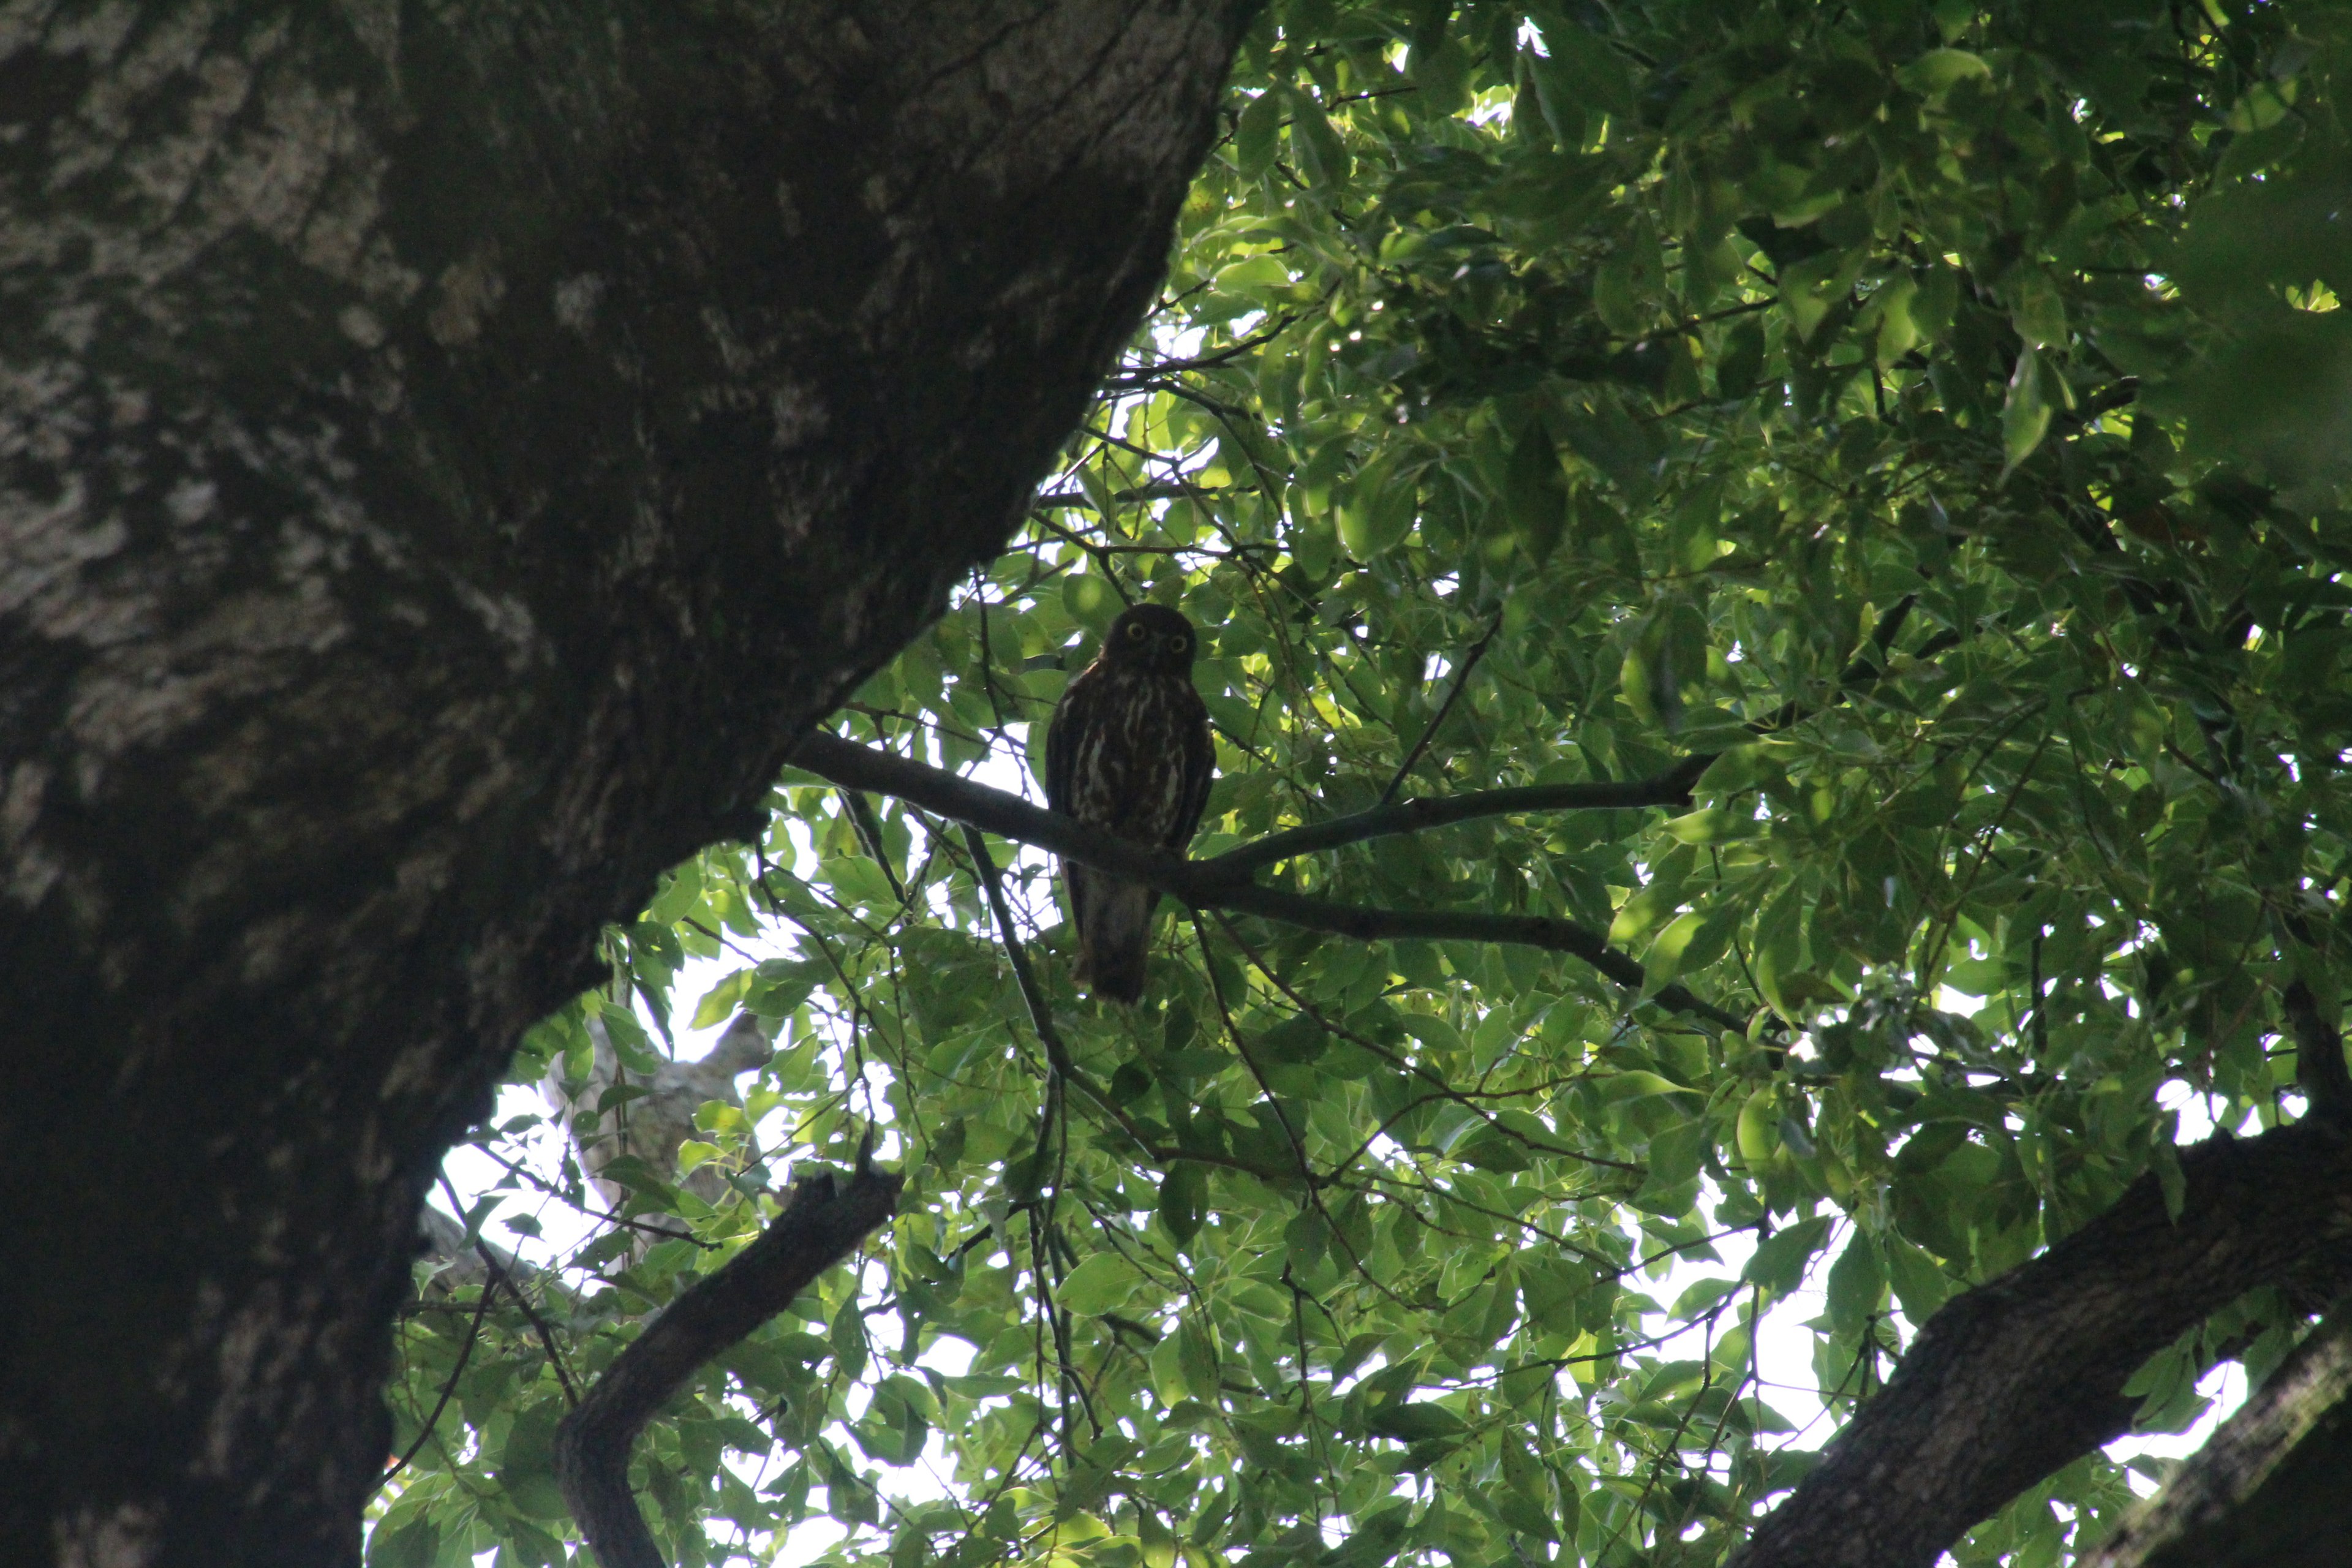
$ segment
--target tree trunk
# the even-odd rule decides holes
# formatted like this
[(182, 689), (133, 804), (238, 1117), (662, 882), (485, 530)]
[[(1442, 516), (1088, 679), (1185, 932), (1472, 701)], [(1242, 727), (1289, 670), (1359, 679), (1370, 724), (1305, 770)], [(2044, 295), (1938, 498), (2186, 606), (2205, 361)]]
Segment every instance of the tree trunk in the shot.
[(425, 1182), (486, 1099), (520, 1029), (590, 981), (596, 928), (639, 907), (658, 870), (711, 839), (752, 832), (773, 770), (806, 726), (936, 615), (959, 574), (1001, 548), (1032, 485), (1153, 291), (1242, 18), (1233, 0), (1066, 0), (925, 6), (655, 0), (598, 5), (78, 5), (0, 3), (0, 1194), (16, 1246), (0, 1284), (0, 1563), (349, 1563), (388, 1439), (380, 1395)]

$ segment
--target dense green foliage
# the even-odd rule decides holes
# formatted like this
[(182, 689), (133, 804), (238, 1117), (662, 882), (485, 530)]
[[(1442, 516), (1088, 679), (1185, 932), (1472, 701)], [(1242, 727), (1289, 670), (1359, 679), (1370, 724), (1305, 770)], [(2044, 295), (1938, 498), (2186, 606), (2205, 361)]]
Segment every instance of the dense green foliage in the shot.
[[(535, 1033), (515, 1068), (528, 1084), (598, 1016), (639, 1068), (669, 1047), (642, 1019), (770, 1019), (779, 1048), (743, 1110), (714, 1103), (683, 1157), (741, 1174), (718, 1207), (637, 1168), (630, 1203), (694, 1225), (633, 1264), (618, 1233), (570, 1257), (572, 1294), (430, 1297), (404, 1325), (394, 1401), (403, 1448), (455, 1386), (374, 1531), (377, 1563), (563, 1560), (545, 1444), (570, 1378), (592, 1376), (647, 1312), (756, 1231), (782, 1161), (845, 1155), (870, 1121), (913, 1177), (896, 1227), (707, 1376), (642, 1446), (643, 1496), (683, 1563), (766, 1553), (798, 1520), (830, 1513), (846, 1561), (1132, 1564), (1711, 1564), (1807, 1460), (1755, 1373), (1754, 1326), (1809, 1277), (1820, 1397), (1848, 1412), (1937, 1303), (2082, 1223), (2171, 1152), (2184, 1097), (2236, 1128), (2293, 1113), (2277, 994), (2295, 973), (2334, 998), (2351, 804), (2336, 767), (2352, 736), (2341, 476), (2352, 351), (2335, 297), (2352, 284), (2333, 91), (2352, 18), (2328, 4), (1729, 0), (1291, 2), (1250, 35), (1222, 141), (1188, 205), (1166, 298), (1014, 546), (842, 715), (841, 732), (1031, 793), (1044, 714), (1125, 598), (1178, 605), (1202, 628), (1221, 773), (1196, 856), (1402, 795), (1649, 774), (1715, 752), (1689, 809), (1493, 816), (1291, 861), (1270, 879), (1349, 903), (1564, 915), (1751, 1025), (1743, 1034), (1665, 1012), (1558, 953), (1421, 940), (1375, 945), (1168, 909), (1140, 1009), (1082, 999), (1043, 861), (996, 845), (1054, 1019), (1099, 1101), (1050, 1071), (961, 838), (940, 823), (787, 774), (766, 843), (709, 849), (611, 942), (615, 981)], [(2119, 1468), (2090, 1456), (1975, 1532), (1964, 1563), (2053, 1563), (2129, 1496)], [(2148, 1370), (2149, 1425), (2184, 1420), (2210, 1341), (2274, 1357), (2294, 1326), (2260, 1294)], [(527, 1116), (478, 1140), (517, 1168), (488, 1235), (581, 1189), (530, 1173)]]

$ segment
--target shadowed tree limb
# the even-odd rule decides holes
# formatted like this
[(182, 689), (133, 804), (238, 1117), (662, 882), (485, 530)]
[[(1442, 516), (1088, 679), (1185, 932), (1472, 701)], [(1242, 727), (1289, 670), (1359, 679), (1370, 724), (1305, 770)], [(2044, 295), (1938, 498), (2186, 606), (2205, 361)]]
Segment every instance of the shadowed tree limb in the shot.
[(2152, 1355), (2229, 1301), (2352, 1238), (2352, 1142), (2325, 1125), (2305, 1121), (2243, 1141), (2220, 1135), (2181, 1153), (2182, 1208), (2170, 1218), (2156, 1175), (2145, 1174), (2106, 1212), (2010, 1273), (1953, 1300), (1927, 1322), (1887, 1384), (1826, 1447), (1821, 1464), (1759, 1527), (1732, 1568), (1928, 1568), (1962, 1532), (2051, 1473), (2127, 1430), (2138, 1402), (2123, 1392), (2126, 1382)]
[(579, 1405), (557, 1426), (554, 1467), (565, 1500), (604, 1568), (664, 1568), (663, 1560), (626, 1484), (631, 1445), (646, 1422), (702, 1365), (767, 1321), (894, 1214), (904, 1178), (872, 1168), (870, 1131), (846, 1182), (829, 1171), (795, 1180), (783, 1207), (759, 1237), (718, 1270), (698, 1280), (649, 1323), (610, 1365)]
[[(2343, 1553), (2340, 1504), (2346, 1489), (2345, 1401), (2352, 1393), (2352, 1301), (2340, 1301), (2315, 1331), (2155, 1496), (2096, 1549), (2079, 1560), (2078, 1568), (2286, 1568), (2292, 1564), (2336, 1563)], [(2322, 1481), (2330, 1505), (2316, 1542), (2292, 1523), (2299, 1479)]]
[[(1223, 858), (1194, 862), (1148, 848), (954, 774), (815, 731), (793, 752), (791, 763), (842, 786), (887, 795), (1004, 838), (1040, 847), (1159, 889), (1197, 909), (1222, 909), (1369, 941), (1411, 938), (1525, 945), (1579, 957), (1615, 983), (1639, 994), (1647, 981), (1641, 963), (1608, 946), (1602, 934), (1564, 918), (1442, 910), (1412, 910), (1342, 904), (1259, 886), (1249, 879), (1247, 862), (1235, 866)], [(1746, 1030), (1747, 1018), (1700, 998), (1679, 984), (1667, 984), (1650, 998), (1664, 1009), (1701, 1017), (1727, 1029)], [(1522, 804), (1465, 812), (1451, 819), (1532, 808)], [(1531, 791), (1496, 791), (1482, 795), (1524, 796)], [(1416, 803), (1403, 803), (1385, 812), (1410, 812)], [(1409, 831), (1402, 824), (1380, 832)]]
[(2297, 1046), (2296, 1078), (2313, 1113), (2342, 1126), (2352, 1123), (2352, 1070), (2347, 1068), (2339, 1028), (2324, 1012), (2309, 987), (2298, 978), (2284, 993), (2283, 1006)]

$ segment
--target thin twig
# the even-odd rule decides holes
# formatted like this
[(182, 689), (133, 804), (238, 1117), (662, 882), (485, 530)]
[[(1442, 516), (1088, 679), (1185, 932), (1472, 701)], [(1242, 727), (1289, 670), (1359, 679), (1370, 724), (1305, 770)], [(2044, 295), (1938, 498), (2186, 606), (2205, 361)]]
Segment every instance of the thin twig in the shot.
[(457, 1380), (462, 1376), (481, 1331), (493, 1289), (487, 1280), (479, 1291), (478, 1302), (456, 1363), (441, 1389), (436, 1405), (413, 1443), (386, 1469), (377, 1481), (378, 1491), (406, 1467), (432, 1436), (438, 1421), (453, 1395)]
[[(502, 1283), (537, 1332), (569, 1407), (578, 1406), (578, 1394), (554, 1343), (551, 1331), (526, 1298), (509, 1270), (497, 1258), (485, 1240), (477, 1235), (474, 1246), (488, 1274), (484, 1293)], [(439, 1186), (456, 1212), (462, 1216), (466, 1208), (445, 1170), (436, 1173)]]
[(1449, 689), (1436, 711), (1397, 769), (1380, 798), (1381, 805), (1390, 805), (1406, 778), (1433, 741), (1465, 689), (1469, 678), (1499, 630), (1503, 617), (1497, 613), (1486, 631), (1457, 667)]
[(1636, 1174), (1646, 1174), (1646, 1167), (1539, 1142), (1507, 1127), (1476, 1103), (1477, 1099), (1516, 1099), (1539, 1092), (1543, 1085), (1524, 1089), (1465, 1091), (1456, 1089), (1444, 1076), (1328, 1016), (1284, 980), (1267, 959), (1219, 911), (1217, 922), (1273, 986), (1324, 1031), (1378, 1056), (1400, 1071), (1419, 1077), (1433, 1086), (1435, 1097), (1456, 1103), (1485, 1122), (1488, 1128), (1539, 1154), (1567, 1158)]
[[(1075, 1064), (1053, 1023), (1043, 993), (1017, 939), (1005, 942), (1018, 987), (1058, 1080), (1076, 1086), (1105, 1118), (1118, 1126), (1150, 1161), (1163, 1168), (1180, 1161), (1238, 1171), (1268, 1182), (1289, 1180), (1288, 1172), (1230, 1155), (1159, 1143), (1082, 1068)], [(1000, 932), (1013, 931), (1010, 909), (1003, 895), (999, 874), (974, 826), (964, 824), (963, 832)]]
[(1297, 318), (1286, 315), (1274, 321), (1259, 333), (1213, 353), (1192, 358), (1119, 367), (1104, 384), (1108, 389), (1127, 390), (1171, 375), (1219, 366), (1274, 339)]
[[(1091, 1086), (1076, 1069), (1052, 1019), (1051, 1011), (1031, 969), (1002, 887), (1002, 879), (978, 829), (964, 824), (962, 833), (1034, 1028), (1046, 1052), (1051, 1075), (1047, 1088), (1047, 1115), (1040, 1128), (1036, 1156), (1042, 1162), (1046, 1142), (1059, 1118), (1055, 1113), (1062, 1102), (1062, 1086), (1080, 1080), (1091, 1098), (1108, 1105), (1108, 1097)], [(1043, 1238), (1051, 1222), (1050, 1204), (1031, 1209), (1033, 1264), (1040, 1298), (1040, 1309), (1053, 1332), (1058, 1363), (1062, 1415), (1066, 1450), (1073, 1436), (1069, 1395), (1075, 1386), (1088, 1418), (1099, 1435), (1100, 1423), (1073, 1361), (1066, 1317), (1059, 1309), (1050, 1289)]]
[(1034, 1031), (1055, 1074), (1080, 1081), (1085, 1076), (1076, 1068), (1052, 1018), (1051, 1012), (1026, 956), (1024, 944), (1019, 938), (994, 861), (987, 851), (980, 829), (968, 823), (961, 823), (961, 833), (975, 867), (1008, 960)]

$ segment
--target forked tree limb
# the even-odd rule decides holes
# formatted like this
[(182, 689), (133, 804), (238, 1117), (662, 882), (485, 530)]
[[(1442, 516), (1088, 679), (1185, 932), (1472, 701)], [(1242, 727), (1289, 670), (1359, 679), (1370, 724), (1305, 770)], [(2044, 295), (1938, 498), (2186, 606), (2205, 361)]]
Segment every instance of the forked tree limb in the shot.
[(2145, 1174), (2109, 1210), (2009, 1274), (1954, 1299), (1927, 1321), (1883, 1391), (1864, 1405), (1825, 1450), (1821, 1463), (1757, 1529), (1731, 1568), (1928, 1568), (1965, 1531), (2053, 1471), (2126, 1431), (2137, 1405), (2123, 1387), (2145, 1361), (2221, 1307), (2352, 1238), (2352, 1141), (2320, 1122), (2300, 1122), (2242, 1141), (2221, 1135), (2181, 1152), (2182, 1207), (2171, 1219), (2158, 1178)]
[(767, 1321), (895, 1213), (904, 1177), (874, 1170), (868, 1144), (846, 1181), (827, 1172), (793, 1182), (786, 1204), (761, 1236), (720, 1268), (697, 1281), (656, 1316), (620, 1354), (557, 1430), (554, 1447), (555, 1472), (567, 1503), (604, 1568), (666, 1568), (627, 1483), (631, 1445), (649, 1419), (702, 1365)]
[[(1415, 910), (1342, 904), (1259, 886), (1249, 878), (1260, 847), (1288, 841), (1281, 855), (1505, 812), (1665, 803), (1629, 798), (1633, 792), (1666, 788), (1661, 784), (1539, 786), (1458, 797), (1482, 803), (1479, 810), (1447, 802), (1407, 802), (1357, 816), (1358, 831), (1316, 838), (1314, 826), (1271, 837), (1219, 858), (1195, 862), (1148, 848), (950, 773), (819, 731), (809, 734), (792, 753), (791, 763), (838, 785), (886, 795), (1006, 839), (1033, 846), (1157, 889), (1196, 909), (1220, 909), (1370, 941), (1415, 938), (1525, 945), (1579, 957), (1613, 982), (1640, 994), (1648, 978), (1642, 963), (1609, 946), (1603, 934), (1564, 918), (1445, 910)], [(1664, 1009), (1704, 1018), (1725, 1029), (1746, 1030), (1746, 1018), (1670, 983), (1650, 997)], [(1566, 795), (1568, 791), (1625, 792), (1604, 800)], [(1689, 781), (1684, 781), (1673, 798), (1686, 798)], [(1662, 780), (1688, 771), (1687, 763)]]

